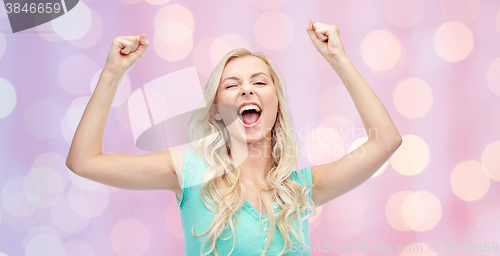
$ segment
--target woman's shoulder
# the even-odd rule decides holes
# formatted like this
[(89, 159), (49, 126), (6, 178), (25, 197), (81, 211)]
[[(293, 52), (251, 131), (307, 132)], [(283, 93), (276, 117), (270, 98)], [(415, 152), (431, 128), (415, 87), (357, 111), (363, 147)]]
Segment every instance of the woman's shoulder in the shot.
[(204, 162), (200, 156), (198, 156), (194, 150), (190, 148), (185, 148), (184, 151), (183, 175), (183, 187), (189, 187), (201, 184), (204, 175), (208, 168), (207, 164)]
[(310, 167), (304, 167), (304, 168), (294, 171), (291, 173), (290, 178), (291, 179), (296, 182), (303, 185), (308, 184), (313, 182), (312, 177), (311, 171)]

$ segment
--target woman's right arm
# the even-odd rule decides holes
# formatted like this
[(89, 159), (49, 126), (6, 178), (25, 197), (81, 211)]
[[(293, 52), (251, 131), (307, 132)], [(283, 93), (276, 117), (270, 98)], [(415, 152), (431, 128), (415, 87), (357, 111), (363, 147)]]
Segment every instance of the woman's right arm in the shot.
[(67, 167), (78, 175), (107, 185), (127, 189), (147, 190), (158, 189), (172, 190), (179, 196), (181, 192), (181, 186), (182, 164), (185, 150), (174, 150), (138, 155), (112, 154), (103, 154), (104, 133), (110, 109), (119, 84), (125, 74), (142, 56), (149, 45), (145, 35), (139, 36), (124, 36), (115, 38), (108, 54), (106, 62), (96, 87), (88, 103), (75, 133), (66, 162)]

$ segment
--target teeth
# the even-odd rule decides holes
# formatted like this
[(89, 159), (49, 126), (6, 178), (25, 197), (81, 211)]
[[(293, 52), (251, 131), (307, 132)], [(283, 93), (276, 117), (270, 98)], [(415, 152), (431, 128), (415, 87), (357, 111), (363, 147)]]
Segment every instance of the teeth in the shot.
[(247, 110), (254, 109), (258, 112), (262, 111), (260, 109), (257, 105), (247, 105), (243, 107), (242, 107), (239, 112), (240, 116), (243, 112), (243, 111)]

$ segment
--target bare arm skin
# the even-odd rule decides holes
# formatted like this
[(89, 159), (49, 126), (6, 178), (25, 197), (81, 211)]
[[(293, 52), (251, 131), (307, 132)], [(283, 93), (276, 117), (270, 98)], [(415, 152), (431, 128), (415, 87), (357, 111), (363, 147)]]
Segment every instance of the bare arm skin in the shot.
[(338, 26), (316, 23), (311, 20), (307, 30), (313, 44), (338, 74), (353, 100), (362, 120), (368, 136), (368, 141), (350, 153), (335, 162), (311, 167), (313, 179), (313, 198), (320, 205), (328, 202), (360, 185), (373, 175), (392, 155), (402, 143), (402, 139), (383, 104), (357, 71), (345, 52), (340, 39)]
[(183, 150), (174, 150), (138, 155), (114, 154), (103, 154), (103, 148), (104, 134), (109, 112), (119, 84), (125, 74), (143, 55), (149, 45), (145, 35), (138, 36), (124, 36), (115, 38), (112, 44), (104, 67), (96, 87), (88, 103), (75, 133), (66, 162), (67, 167), (78, 175), (104, 184), (125, 189), (146, 190), (162, 189), (174, 191), (180, 199), (181, 193), (180, 183), (183, 157)]

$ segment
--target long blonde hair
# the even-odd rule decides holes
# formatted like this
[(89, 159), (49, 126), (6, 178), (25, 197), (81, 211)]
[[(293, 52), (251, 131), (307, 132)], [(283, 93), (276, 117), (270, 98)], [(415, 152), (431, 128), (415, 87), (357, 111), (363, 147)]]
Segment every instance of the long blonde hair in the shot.
[[(207, 235), (201, 247), (202, 254), (207, 241), (210, 243), (210, 250), (205, 255), (213, 251), (214, 255), (219, 255), (215, 246), (219, 238), (226, 240), (233, 237), (233, 252), (236, 239), (234, 234), (237, 223), (236, 212), (245, 204), (245, 189), (240, 180), (240, 169), (236, 167), (232, 159), (228, 132), (223, 122), (213, 118), (214, 104), (224, 68), (233, 59), (248, 56), (258, 57), (266, 63), (269, 68), (271, 77), (276, 88), (280, 112), (271, 131), (272, 157), (270, 169), (266, 174), (267, 178), (263, 186), (259, 190), (259, 194), (269, 215), (269, 238), (262, 256), (268, 249), (275, 231), (275, 217), (277, 217), (277, 226), (284, 239), (284, 247), (280, 254), (281, 255), (289, 251), (292, 242), (289, 234), (294, 236), (301, 244), (305, 245), (302, 231), (302, 222), (307, 216), (303, 219), (300, 215), (309, 209), (316, 215), (314, 202), (309, 199), (307, 186), (302, 186), (288, 178), (293, 171), (299, 156), (299, 149), (296, 142), (290, 113), (289, 113), (284, 83), (270, 58), (259, 52), (254, 53), (242, 48), (233, 50), (224, 56), (211, 73), (204, 91), (204, 104), (209, 107), (210, 111), (195, 111), (189, 122), (188, 129), (188, 136), (193, 145), (195, 153), (204, 160), (208, 167), (207, 172), (204, 177), (200, 195), (205, 206), (215, 213), (212, 223), (205, 233), (197, 235), (192, 227), (192, 235), (198, 238)], [(226, 228), (230, 228), (232, 232), (231, 236), (227, 238), (220, 237)], [(272, 202), (276, 202), (282, 209), (275, 215), (272, 206)], [(299, 232), (297, 233), (292, 224), (295, 220), (299, 220)]]

